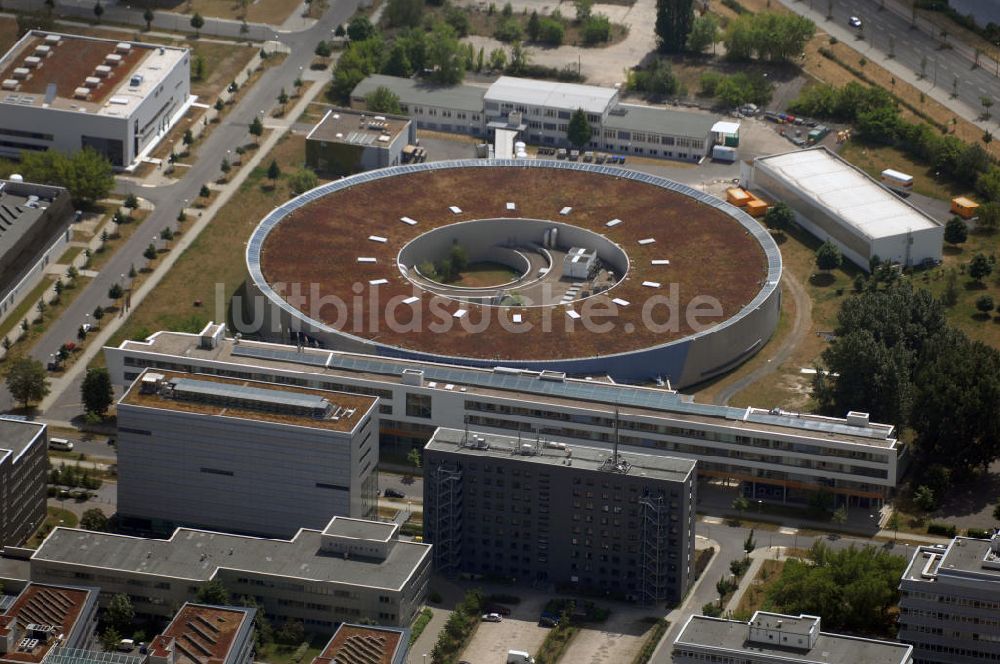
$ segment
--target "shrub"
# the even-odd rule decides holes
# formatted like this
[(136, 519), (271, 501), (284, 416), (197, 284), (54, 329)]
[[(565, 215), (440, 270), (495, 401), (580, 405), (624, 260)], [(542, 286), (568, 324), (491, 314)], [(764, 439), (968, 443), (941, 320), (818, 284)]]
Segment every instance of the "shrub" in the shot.
[(514, 18), (506, 18), (499, 23), (494, 31), (494, 37), (502, 42), (509, 43), (520, 41), (523, 37), (523, 31), (519, 23)]
[(582, 29), (583, 40), (585, 45), (592, 45), (607, 42), (611, 40), (612, 32), (610, 20), (603, 14), (589, 16)]
[(988, 539), (991, 535), (989, 530), (974, 528), (968, 528), (966, 532), (967, 537), (981, 539)]
[(914, 491), (913, 502), (917, 507), (924, 511), (931, 511), (937, 507), (937, 499), (933, 490), (928, 485), (921, 485)]
[(722, 615), (722, 608), (717, 604), (719, 603), (713, 601), (703, 605), (702, 610), (702, 614), (706, 616), (713, 617), (718, 617)]
[(927, 534), (938, 535), (946, 537), (955, 537), (957, 533), (957, 529), (955, 525), (932, 522), (927, 525)]

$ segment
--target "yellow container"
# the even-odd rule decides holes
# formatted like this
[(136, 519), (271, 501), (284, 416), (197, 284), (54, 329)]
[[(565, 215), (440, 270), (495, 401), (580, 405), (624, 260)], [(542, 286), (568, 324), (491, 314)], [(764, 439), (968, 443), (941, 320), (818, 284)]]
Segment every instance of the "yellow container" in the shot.
[(969, 219), (976, 216), (979, 204), (965, 197), (960, 196), (952, 199), (951, 204), (950, 211), (954, 214), (964, 219)]
[(748, 202), (745, 206), (747, 213), (754, 217), (762, 217), (767, 211), (768, 207), (767, 203), (759, 199), (755, 199)]
[(749, 201), (753, 200), (753, 196), (742, 188), (735, 187), (727, 189), (726, 194), (727, 202), (737, 207), (744, 207)]

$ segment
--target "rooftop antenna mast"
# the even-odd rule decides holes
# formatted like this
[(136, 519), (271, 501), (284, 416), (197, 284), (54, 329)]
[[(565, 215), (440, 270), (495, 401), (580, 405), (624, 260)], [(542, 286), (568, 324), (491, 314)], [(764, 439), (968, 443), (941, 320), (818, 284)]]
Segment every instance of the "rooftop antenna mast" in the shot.
[(619, 462), (619, 444), (620, 440), (619, 429), (619, 406), (616, 404), (614, 412), (614, 422), (613, 445), (613, 463), (617, 466)]

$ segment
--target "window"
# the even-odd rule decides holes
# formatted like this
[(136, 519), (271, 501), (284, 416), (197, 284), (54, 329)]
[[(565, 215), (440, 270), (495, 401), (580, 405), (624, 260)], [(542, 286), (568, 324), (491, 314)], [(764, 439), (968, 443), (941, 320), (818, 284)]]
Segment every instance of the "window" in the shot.
[(432, 408), (430, 395), (406, 393), (406, 415), (409, 417), (415, 417), (427, 419), (431, 419)]

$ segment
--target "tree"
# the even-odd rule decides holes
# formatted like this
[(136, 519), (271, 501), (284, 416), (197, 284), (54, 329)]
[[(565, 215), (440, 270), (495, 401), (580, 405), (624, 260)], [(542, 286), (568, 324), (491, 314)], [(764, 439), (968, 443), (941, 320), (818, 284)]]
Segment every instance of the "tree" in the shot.
[(424, 6), (423, 0), (388, 0), (385, 9), (384, 15), (386, 27), (420, 27), (423, 16)]
[(567, 133), (567, 138), (572, 145), (579, 149), (591, 142), (592, 130), (586, 114), (580, 107), (571, 116), (568, 126)]
[(353, 42), (357, 42), (366, 40), (375, 35), (376, 29), (367, 16), (359, 15), (353, 18), (348, 25), (347, 30), (347, 36)]
[(834, 551), (822, 542), (817, 542), (809, 551), (809, 561), (789, 559), (778, 578), (767, 592), (765, 601), (783, 613), (821, 615), (831, 631), (842, 631), (887, 634), (894, 629), (894, 618), (888, 609), (897, 603), (899, 579), (907, 564), (907, 559), (890, 554), (881, 547), (867, 546), (859, 548), (852, 545), (848, 548)]
[(783, 235), (795, 222), (794, 210), (784, 201), (780, 201), (773, 206), (769, 208), (765, 214), (764, 221), (768, 226)]
[(1000, 226), (1000, 203), (993, 202), (989, 202), (981, 205), (979, 209), (979, 218), (977, 224), (977, 231), (985, 233), (994, 233)]
[(385, 86), (379, 86), (367, 95), (365, 99), (367, 109), (371, 112), (400, 114), (402, 112), (399, 96), (389, 88)]
[(988, 120), (990, 117), (990, 109), (993, 104), (993, 99), (987, 96), (983, 96), (980, 100), (982, 105), (984, 109), (983, 118)]
[(264, 127), (262, 122), (259, 117), (260, 116), (255, 116), (253, 120), (249, 126), (249, 132), (255, 139), (255, 143), (259, 144), (259, 140), (263, 133)]
[(297, 195), (305, 192), (316, 187), (318, 183), (318, 178), (315, 172), (308, 168), (300, 168), (288, 177), (288, 181), (292, 192)]
[(124, 296), (124, 292), (122, 287), (119, 283), (115, 282), (110, 286), (107, 294), (109, 299), (113, 300), (117, 300)]
[(526, 27), (526, 35), (530, 41), (538, 41), (541, 31), (541, 19), (537, 11), (533, 11), (529, 17)]
[(817, 248), (815, 256), (815, 261), (817, 266), (820, 270), (827, 271), (834, 270), (841, 266), (843, 259), (842, 255), (838, 247), (832, 241), (827, 240)]
[(986, 316), (988, 317), (995, 307), (994, 298), (990, 295), (983, 295), (976, 299), (975, 305), (976, 309)]
[(944, 240), (950, 244), (956, 246), (965, 242), (968, 234), (968, 230), (966, 225), (963, 220), (956, 216), (954, 216), (946, 223), (944, 233)]
[(507, 65), (507, 53), (501, 48), (496, 48), (491, 51), (489, 55), (489, 66), (492, 71), (503, 71)]
[(314, 53), (319, 57), (327, 58), (331, 56), (332, 52), (331, 46), (325, 41), (321, 40), (315, 48)]
[(190, 20), (191, 27), (195, 29), (196, 33), (196, 38), (200, 38), (200, 31), (205, 23), (205, 19), (198, 13), (194, 13)]
[[(103, 531), (107, 530), (109, 521), (103, 511), (97, 508), (92, 508), (85, 511), (82, 515), (80, 521), (80, 527), (86, 530), (97, 531)], [(109, 606), (109, 612), (111, 607)]]
[(751, 529), (744, 541), (743, 547), (747, 558), (753, 551), (756, 547), (756, 543), (754, 537), (754, 531), (755, 530)]
[(920, 509), (924, 511), (931, 511), (937, 507), (937, 499), (933, 491), (929, 486), (921, 485), (914, 491), (913, 498), (913, 503)]
[(993, 270), (993, 264), (985, 254), (979, 253), (969, 262), (968, 273), (976, 282), (981, 283), (983, 279), (991, 274)]
[(593, 0), (575, 0), (573, 2), (576, 12), (576, 21), (581, 24), (582, 24), (591, 18)]
[(113, 628), (108, 627), (101, 635), (100, 640), (102, 647), (105, 652), (114, 652), (120, 643), (122, 638), (120, 633)]
[(272, 161), (269, 166), (267, 170), (267, 178), (272, 181), (272, 187), (281, 174), (280, 168), (276, 160), (272, 159)]
[(89, 412), (104, 416), (113, 402), (113, 389), (108, 370), (102, 367), (88, 368), (81, 386), (81, 397), (85, 412)]
[(834, 523), (841, 526), (845, 524), (848, 518), (848, 512), (846, 506), (841, 506), (834, 511), (831, 518)]
[(196, 593), (196, 598), (199, 603), (224, 606), (229, 604), (230, 598), (229, 592), (223, 583), (217, 579), (212, 580), (201, 586)]
[(99, 23), (104, 13), (104, 8), (99, 0), (95, 4), (93, 8), (93, 12), (96, 18), (98, 23)]
[(143, 255), (147, 260), (151, 261), (156, 259), (158, 255), (157, 247), (151, 242), (144, 251)]
[(716, 586), (717, 593), (719, 594), (719, 607), (721, 608), (723, 604), (724, 597), (731, 589), (731, 583), (724, 577), (720, 577), (719, 581), (717, 581)]
[(21, 154), (20, 171), (28, 181), (63, 186), (69, 190), (76, 206), (89, 208), (98, 200), (107, 196), (114, 186), (112, 166), (108, 159), (91, 148), (88, 147), (70, 155), (52, 150), (42, 152), (26, 151)]
[(100, 326), (100, 322), (104, 315), (104, 311), (101, 306), (97, 306), (91, 316), (96, 320), (99, 328)]
[(232, 170), (232, 166), (230, 162), (227, 158), (223, 158), (222, 162), (220, 164), (220, 170), (224, 175), (228, 175)]
[(50, 389), (45, 369), (41, 362), (29, 357), (14, 360), (7, 373), (6, 385), (10, 395), (26, 409), (31, 402), (42, 401), (49, 393)]
[(420, 470), (422, 462), (420, 453), (418, 449), (412, 448), (409, 452), (407, 456), (407, 460), (410, 465), (416, 470)]
[(123, 593), (117, 593), (111, 599), (105, 611), (105, 619), (111, 628), (121, 633), (127, 633), (131, 631), (133, 622), (135, 618), (135, 611), (131, 601), (128, 595)]
[(687, 39), (687, 50), (694, 53), (704, 53), (709, 47), (713, 47), (718, 40), (719, 34), (719, 25), (718, 20), (714, 14), (706, 13), (699, 17), (694, 19), (691, 30)]
[(993, 517), (996, 521), (1000, 521), (1000, 503), (998, 503), (994, 508), (993, 513)]
[(147, 7), (143, 14), (143, 18), (146, 23), (146, 30), (148, 33), (151, 29), (151, 25), (155, 18), (155, 14), (152, 9)]
[(135, 209), (139, 208), (139, 201), (137, 196), (133, 193), (129, 193), (126, 197), (123, 204), (124, 207), (129, 210), (129, 215), (131, 216)]
[(277, 98), (278, 103), (281, 105), (281, 112), (284, 113), (287, 104), (289, 100), (289, 96), (283, 87), (282, 87)]
[(434, 27), (431, 33), (427, 56), (427, 64), (432, 70), (431, 78), (436, 82), (445, 85), (454, 85), (460, 83), (464, 77), (465, 71), (465, 65), (464, 58), (460, 57), (459, 42), (454, 29), (446, 23), (438, 22)]
[(382, 73), (387, 75), (401, 77), (408, 77), (412, 75), (413, 71), (405, 43), (398, 39), (393, 44), (388, 57), (382, 68)]
[(656, 7), (655, 31), (658, 41), (659, 51), (666, 53), (679, 53), (685, 50), (694, 19), (693, 0), (657, 0)]
[(901, 523), (901, 518), (898, 512), (894, 510), (891, 515), (887, 522), (888, 527), (892, 529), (894, 533), (894, 541), (896, 540)]

